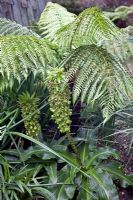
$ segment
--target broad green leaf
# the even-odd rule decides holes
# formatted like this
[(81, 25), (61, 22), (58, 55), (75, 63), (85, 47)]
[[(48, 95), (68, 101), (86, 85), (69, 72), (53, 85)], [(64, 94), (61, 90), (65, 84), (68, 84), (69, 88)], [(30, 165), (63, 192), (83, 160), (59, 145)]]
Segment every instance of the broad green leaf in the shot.
[(89, 182), (87, 178), (83, 178), (81, 187), (79, 189), (79, 193), (77, 199), (78, 200), (84, 200), (82, 199), (87, 200), (91, 200), (93, 195), (91, 192), (92, 191), (88, 191), (90, 190), (89, 186)]
[(129, 176), (125, 175), (125, 174), (121, 168), (120, 170), (120, 165), (116, 163), (111, 163), (113, 164), (110, 164), (102, 166), (102, 169), (113, 175), (121, 180), (122, 180), (126, 181), (129, 185), (133, 185), (133, 176)]
[[(103, 171), (100, 168), (96, 170), (97, 173), (99, 177), (102, 181), (107, 192), (108, 192), (109, 198), (111, 200), (119, 200), (119, 198), (115, 184), (113, 182), (112, 178), (108, 173)], [(95, 181), (91, 180), (90, 179), (90, 183), (92, 187), (90, 188), (95, 192), (96, 190), (98, 197), (97, 195), (98, 199), (106, 200), (107, 198), (105, 191), (103, 190), (99, 184), (93, 183)]]
[[(34, 143), (38, 145), (59, 158), (65, 162), (74, 170), (75, 170), (75, 173), (79, 172), (80, 173), (85, 177), (89, 179), (93, 179), (101, 188), (104, 192), (106, 196), (106, 200), (110, 200), (110, 198), (108, 190), (106, 189), (106, 185), (103, 181), (99, 175), (96, 171), (95, 169), (90, 169), (87, 171), (86, 171), (80, 167), (78, 165), (75, 159), (70, 155), (62, 153), (62, 154), (55, 151), (46, 145), (24, 134), (16, 132), (10, 132), (10, 134), (15, 135), (19, 135), (17, 136), (22, 137), (33, 142)], [(60, 187), (60, 192), (58, 192), (57, 200), (66, 200), (66, 198), (69, 199), (69, 198), (66, 193), (64, 189), (64, 185), (63, 184), (61, 188)], [(69, 193), (72, 195), (74, 192), (76, 188), (75, 185), (73, 188), (72, 178), (69, 176), (67, 176), (67, 177), (64, 184), (72, 185), (71, 186), (71, 188), (67, 189), (68, 192), (68, 190), (72, 191)], [(56, 192), (58, 188), (56, 186)], [(90, 190), (86, 190), (89, 192), (90, 192)], [(71, 170), (66, 170), (69, 171)], [(62, 182), (61, 180), (60, 182)], [(8, 135), (8, 132), (7, 133)]]
[[(70, 184), (71, 180), (71, 177), (69, 177), (63, 182), (65, 183), (61, 186), (59, 186), (56, 192), (57, 194), (56, 199), (59, 200), (69, 200), (70, 199), (71, 200), (73, 198), (76, 187), (75, 185)], [(69, 185), (66, 185), (67, 184)]]
[(55, 163), (51, 163), (50, 165), (45, 167), (46, 170), (48, 174), (49, 178), (49, 183), (53, 183), (53, 184), (57, 183), (57, 164)]
[(38, 194), (45, 198), (47, 200), (56, 200), (56, 199), (53, 193), (48, 190), (44, 188), (39, 187), (35, 187), (33, 188), (32, 189), (32, 190), (34, 194)]
[(78, 165), (76, 158), (74, 157), (75, 156), (67, 152), (60, 152), (62, 151), (58, 152), (60, 156), (66, 159), (75, 165)]
[(97, 150), (91, 158), (91, 160), (90, 158), (88, 162), (87, 163), (87, 168), (88, 170), (90, 166), (91, 167), (96, 160), (100, 158), (103, 159), (105, 159), (110, 156), (115, 156), (113, 157), (118, 158), (118, 154), (112, 149), (107, 148), (104, 148)]
[(83, 164), (84, 167), (85, 165), (88, 160), (88, 156), (89, 152), (88, 143), (82, 143), (84, 144), (80, 145), (80, 151), (79, 149), (80, 153), (81, 160)]
[[(82, 170), (80, 166), (78, 164), (75, 158), (74, 159), (70, 153), (70, 155), (66, 154), (67, 155), (59, 153), (55, 151), (46, 145), (40, 142), (39, 141), (32, 138), (24, 134), (17, 132), (10, 132), (10, 134), (19, 136), (20, 137), (24, 138), (36, 144), (37, 145), (38, 145), (44, 149), (45, 150), (56, 156), (65, 162), (70, 166), (74, 168), (76, 170), (80, 172), (85, 176), (89, 178), (90, 178), (89, 174)], [(8, 135), (9, 133), (7, 132), (6, 134)]]
[(56, 196), (57, 200), (68, 200), (73, 198), (76, 187), (76, 186), (73, 181), (74, 181), (75, 175), (76, 177), (77, 170), (72, 167), (71, 167), (68, 165), (65, 166), (60, 170), (58, 174), (58, 178), (59, 182), (61, 182), (65, 183), (55, 188), (56, 190), (55, 189), (56, 193)]
[(33, 157), (31, 156), (36, 156), (42, 159), (43, 160), (50, 160), (51, 158), (55, 158), (55, 156), (51, 154), (47, 151), (46, 151), (42, 148), (38, 148), (38, 146), (34, 146), (36, 147), (31, 147), (27, 149), (27, 150), (22, 153), (21, 154), (24, 162), (25, 161), (29, 159)]
[(96, 182), (101, 188), (104, 192), (106, 196), (106, 200), (110, 200), (110, 198), (108, 190), (106, 189), (106, 185), (103, 181), (99, 175), (99, 173), (97, 173), (95, 169), (90, 169), (87, 171), (90, 176), (93, 177), (93, 178)]

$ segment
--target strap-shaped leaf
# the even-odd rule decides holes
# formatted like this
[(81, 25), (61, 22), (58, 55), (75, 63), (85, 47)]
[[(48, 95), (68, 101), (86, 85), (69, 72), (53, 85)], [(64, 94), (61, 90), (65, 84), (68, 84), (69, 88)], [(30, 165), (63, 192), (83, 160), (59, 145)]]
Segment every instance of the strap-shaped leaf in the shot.
[(43, 187), (44, 188), (40, 187), (34, 187), (32, 188), (33, 194), (37, 194), (41, 196), (42, 197), (43, 197), (48, 200), (56, 200), (54, 193), (53, 193), (49, 190)]

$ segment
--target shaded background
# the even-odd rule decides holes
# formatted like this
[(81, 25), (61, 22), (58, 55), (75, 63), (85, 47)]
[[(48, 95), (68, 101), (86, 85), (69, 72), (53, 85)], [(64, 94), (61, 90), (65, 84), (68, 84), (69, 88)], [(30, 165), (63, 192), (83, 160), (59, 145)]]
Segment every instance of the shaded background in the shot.
[(128, 6), (133, 5), (133, 0), (56, 0), (52, 2), (57, 2), (63, 5), (64, 5), (75, 12), (80, 12), (84, 9), (88, 7), (95, 6), (97, 6), (103, 8), (105, 10), (109, 10), (113, 8), (117, 7), (121, 5), (125, 5)]
[(23, 25), (27, 26), (38, 19), (45, 6), (49, 0), (0, 0), (0, 17), (4, 17), (15, 21)]
[[(45, 6), (49, 0), (0, 0), (0, 17), (4, 17), (15, 21), (25, 26), (32, 24), (32, 22), (37, 21), (41, 13), (45, 7)], [(100, 7), (105, 10), (112, 10), (117, 7), (121, 5), (129, 5), (127, 6), (133, 5), (133, 0), (54, 0), (51, 2), (55, 2), (60, 4), (68, 8), (68, 10), (69, 10), (76, 13), (77, 14), (87, 7), (96, 6)], [(130, 15), (128, 18), (128, 24), (132, 24), (133, 22), (133, 15)]]

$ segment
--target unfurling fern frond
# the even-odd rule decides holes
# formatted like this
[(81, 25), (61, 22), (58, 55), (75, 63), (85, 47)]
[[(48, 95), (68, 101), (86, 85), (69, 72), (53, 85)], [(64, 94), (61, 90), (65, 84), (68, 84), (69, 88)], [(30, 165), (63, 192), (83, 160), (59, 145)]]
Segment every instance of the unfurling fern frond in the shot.
[(24, 35), (28, 35), (32, 36), (37, 37), (39, 38), (40, 36), (31, 30), (27, 28), (22, 26), (19, 24), (18, 24), (14, 21), (9, 20), (1, 18), (0, 19), (0, 34), (1, 36), (6, 35), (11, 35), (9, 34), (14, 35), (20, 35), (20, 36)]
[(61, 28), (66, 25), (74, 21), (76, 16), (76, 15), (69, 12), (63, 7), (55, 3), (53, 3), (49, 2), (46, 7), (42, 14), (41, 15), (40, 19), (38, 23), (40, 29), (42, 33), (42, 35), (51, 40), (54, 40), (56, 36), (56, 32)]
[(37, 138), (38, 134), (40, 133), (41, 129), (39, 122), (40, 112), (38, 109), (38, 105), (39, 99), (33, 95), (35, 94), (31, 95), (27, 92), (28, 93), (23, 93), (23, 94), (19, 96), (19, 104), (21, 109), (22, 115), (24, 122), (26, 130), (27, 135), (34, 138)]
[(78, 47), (84, 45), (97, 44), (104, 40), (114, 38), (114, 37), (119, 38), (122, 33), (119, 28), (116, 27), (101, 11), (97, 8), (89, 8), (84, 11), (77, 17), (75, 21), (59, 30), (57, 34), (57, 42), (60, 44), (58, 45), (65, 48)]
[(68, 72), (67, 81), (68, 82), (76, 77), (74, 82), (73, 93), (73, 101), (75, 102), (81, 94), (81, 101), (90, 104), (98, 103), (102, 109), (103, 115), (106, 121), (110, 117), (116, 109), (122, 106), (125, 100), (129, 99), (130, 94), (131, 96), (132, 90), (131, 81), (128, 74), (121, 64), (116, 60), (105, 50), (100, 47), (96, 47), (95, 45), (83, 46), (76, 49), (69, 57), (62, 66), (66, 67), (70, 65)]
[(127, 18), (129, 14), (133, 13), (133, 6), (121, 6), (117, 8), (112, 12), (105, 12), (103, 13), (113, 21), (117, 20), (118, 19), (126, 20), (126, 18)]
[(47, 41), (43, 39), (39, 39), (31, 36), (4, 36), (0, 37), (0, 73), (2, 78), (6, 80), (9, 80), (9, 85), (11, 81), (13, 83), (15, 79), (20, 82), (20, 81), (28, 76), (31, 71), (34, 75), (39, 74), (41, 74), (41, 76), (45, 77), (46, 71), (48, 66), (51, 65), (55, 65), (56, 61), (56, 55), (55, 50), (51, 48), (53, 47)]

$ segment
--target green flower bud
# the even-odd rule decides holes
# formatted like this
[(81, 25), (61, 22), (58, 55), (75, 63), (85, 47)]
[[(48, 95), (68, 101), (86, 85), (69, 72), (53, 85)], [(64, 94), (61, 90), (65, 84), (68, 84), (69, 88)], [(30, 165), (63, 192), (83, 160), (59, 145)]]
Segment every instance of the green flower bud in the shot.
[(21, 109), (22, 115), (22, 116), (25, 120), (24, 122), (26, 130), (27, 135), (29, 135), (31, 137), (36, 138), (37, 136), (40, 132), (41, 128), (39, 122), (40, 111), (38, 109), (38, 100), (39, 102), (38, 98), (35, 97), (35, 95), (31, 95), (27, 92), (28, 93), (25, 93), (19, 96), (19, 104)]

